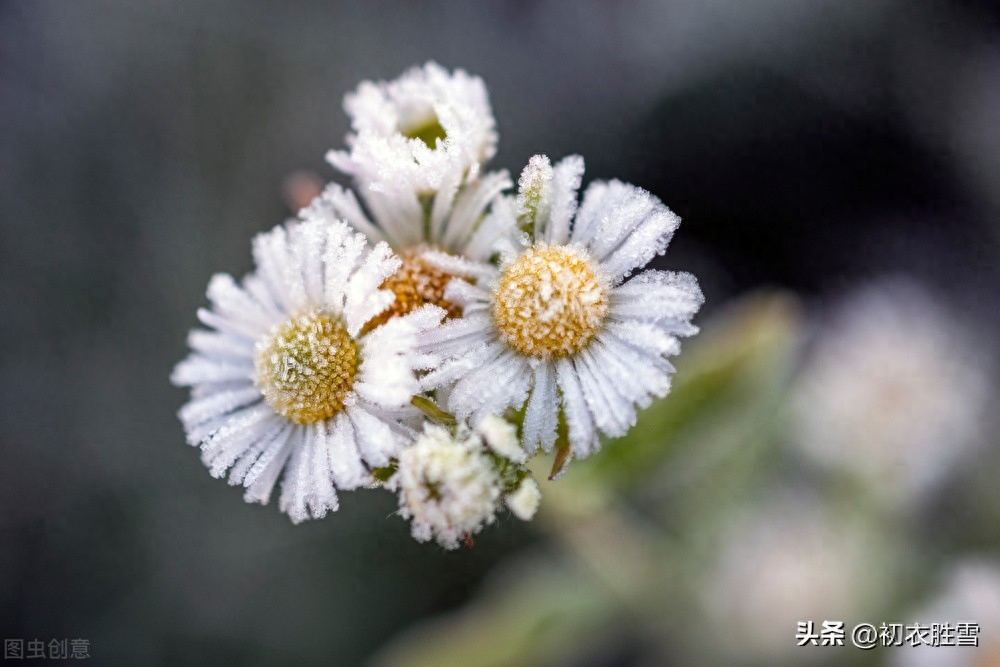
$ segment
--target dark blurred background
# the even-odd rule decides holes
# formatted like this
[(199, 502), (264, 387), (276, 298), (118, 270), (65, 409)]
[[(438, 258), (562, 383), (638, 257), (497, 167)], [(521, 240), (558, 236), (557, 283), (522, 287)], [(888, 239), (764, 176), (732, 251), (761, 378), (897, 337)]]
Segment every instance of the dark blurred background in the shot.
[(663, 265), (697, 273), (708, 297), (703, 317), (731, 298), (761, 286), (786, 286), (816, 304), (873, 275), (906, 271), (948, 296), (953, 311), (992, 335), (997, 330), (1000, 239), (1000, 11), (992, 1), (792, 0), (624, 0), (620, 2), (387, 2), (357, 3), (46, 1), (0, 3), (0, 634), (6, 638), (88, 638), (97, 664), (358, 664), (403, 627), (464, 602), (500, 559), (533, 542), (532, 528), (506, 518), (477, 538), (475, 549), (449, 553), (413, 542), (388, 493), (344, 494), (339, 514), (294, 528), (276, 509), (244, 505), (239, 491), (209, 478), (174, 415), (186, 396), (167, 381), (212, 273), (250, 270), (249, 238), (289, 215), (281, 184), (301, 169), (334, 178), (322, 158), (348, 131), (341, 97), (363, 79), (387, 79), (430, 59), (480, 75), (488, 86), (501, 137), (493, 167), (519, 171), (532, 153), (585, 155), (589, 179), (617, 177), (649, 189), (682, 215), (684, 223)]

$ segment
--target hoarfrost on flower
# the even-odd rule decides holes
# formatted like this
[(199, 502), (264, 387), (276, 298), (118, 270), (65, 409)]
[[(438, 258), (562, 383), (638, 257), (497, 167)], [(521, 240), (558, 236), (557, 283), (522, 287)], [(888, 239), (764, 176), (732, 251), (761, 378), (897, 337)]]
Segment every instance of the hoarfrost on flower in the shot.
[[(513, 482), (518, 484), (515, 495), (534, 482), (520, 464), (525, 459), (523, 450), (513, 451), (509, 440), (513, 426), (497, 416), (482, 420), (473, 430), (461, 422), (454, 432), (442, 426), (428, 423), (413, 445), (400, 453), (397, 473), (389, 480), (388, 487), (398, 492), (400, 515), (411, 521), (411, 533), (419, 541), (435, 540), (446, 549), (458, 548), (460, 541), (477, 533), (484, 527), (494, 522), (500, 501)], [(529, 521), (535, 510), (525, 511), (531, 502), (530, 491), (525, 491), (526, 496), (520, 500), (524, 510), (514, 514)], [(489, 442), (497, 442), (500, 437), (511, 456), (497, 452)]]
[(352, 176), (363, 186), (391, 192), (402, 183), (422, 193), (457, 186), (464, 180), (473, 180), (479, 176), (481, 165), (495, 154), (497, 139), (495, 121), (483, 80), (460, 69), (450, 72), (432, 61), (421, 67), (411, 69), (393, 81), (363, 82), (345, 98), (344, 107), (351, 119), (352, 132), (346, 137), (350, 151), (331, 151), (327, 157), (335, 167)]
[(438, 324), (444, 312), (430, 305), (369, 331), (362, 331), (365, 323), (389, 306), (395, 297), (378, 286), (400, 266), (385, 243), (370, 249), (362, 235), (351, 232), (345, 224), (312, 219), (258, 234), (252, 246), (257, 269), (239, 283), (224, 273), (213, 276), (207, 291), (212, 308), (199, 310), (198, 317), (207, 328), (191, 331), (188, 340), (193, 352), (173, 370), (173, 383), (191, 387), (191, 400), (178, 412), (190, 444), (201, 447), (203, 460), (214, 477), (228, 476), (230, 484), (245, 486), (245, 500), (267, 503), (279, 477), (283, 477), (279, 506), (294, 522), (321, 517), (338, 507), (338, 491), (372, 484), (372, 468), (386, 465), (407, 444), (411, 433), (399, 420), (416, 412), (408, 403), (418, 389), (415, 370), (427, 361), (415, 350), (415, 335)]
[(794, 402), (798, 445), (813, 460), (830, 469), (842, 471), (865, 483), (875, 497), (892, 506), (907, 506), (937, 487), (976, 444), (983, 409), (989, 396), (988, 363), (984, 349), (920, 287), (901, 278), (877, 282), (845, 299), (831, 328), (823, 333), (799, 380)]
[(387, 241), (403, 260), (402, 268), (386, 285), (398, 298), (387, 316), (403, 314), (428, 302), (445, 308), (453, 318), (462, 315), (442, 294), (453, 275), (449, 270), (430, 266), (423, 258), (427, 252), (445, 253), (456, 258), (486, 261), (501, 247), (509, 245), (515, 222), (507, 212), (514, 204), (502, 193), (513, 184), (505, 171), (483, 173), (482, 164), (495, 153), (496, 138), (495, 125), (483, 81), (460, 70), (450, 72), (431, 62), (390, 82), (364, 83), (345, 99), (345, 107), (351, 116), (354, 133), (348, 136), (349, 151), (329, 151), (328, 162), (354, 179), (361, 201), (349, 190), (332, 183), (311, 206), (311, 214), (345, 220), (373, 242)]
[(551, 451), (556, 441), (560, 413), (564, 414), (573, 455), (582, 458), (598, 450), (600, 436), (622, 436), (635, 422), (637, 409), (668, 393), (674, 368), (666, 358), (679, 352), (679, 338), (698, 332), (690, 321), (704, 300), (696, 280), (691, 274), (649, 270), (626, 282), (631, 273), (664, 251), (680, 220), (656, 198), (640, 188), (617, 181), (591, 183), (578, 207), (577, 196), (584, 168), (582, 157), (570, 156), (552, 167), (545, 156), (534, 156), (522, 176), (517, 208), (498, 208), (526, 232), (523, 244), (502, 255), (500, 266), (430, 254), (428, 260), (468, 281), (452, 280), (444, 296), (463, 307), (464, 316), (422, 336), (422, 347), (441, 363), (422, 380), (424, 389), (450, 387), (447, 406), (458, 415), (475, 420), (510, 407), (525, 410), (522, 435), (524, 449)]

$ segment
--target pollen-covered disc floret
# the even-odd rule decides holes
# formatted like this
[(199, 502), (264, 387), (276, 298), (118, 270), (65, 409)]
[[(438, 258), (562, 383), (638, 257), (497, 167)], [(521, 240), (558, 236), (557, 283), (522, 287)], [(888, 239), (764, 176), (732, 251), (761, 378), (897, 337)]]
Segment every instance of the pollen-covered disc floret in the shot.
[(542, 359), (571, 356), (586, 347), (606, 318), (609, 305), (605, 289), (592, 263), (583, 251), (577, 248), (540, 242), (523, 253), (502, 271), (493, 297), (492, 314), (501, 339), (521, 354)]
[(445, 310), (448, 318), (461, 317), (461, 309), (447, 300), (444, 296), (445, 289), (453, 276), (425, 261), (421, 255), (429, 248), (421, 247), (401, 250), (398, 254), (402, 262), (399, 269), (383, 283), (382, 288), (392, 291), (396, 298), (391, 305), (367, 324), (365, 328), (373, 328), (387, 321), (392, 317), (404, 315), (426, 304), (436, 305)]
[(274, 229), (255, 238), (253, 246), (256, 269), (239, 284), (228, 275), (215, 275), (207, 289), (212, 308), (199, 310), (198, 317), (208, 329), (192, 331), (188, 340), (193, 352), (173, 370), (174, 384), (191, 387), (191, 400), (178, 412), (190, 444), (200, 446), (203, 459), (213, 475), (246, 487), (245, 500), (266, 503), (278, 479), (283, 476), (279, 506), (295, 521), (322, 516), (338, 507), (337, 491), (373, 484), (372, 469), (388, 465), (413, 435), (400, 421), (414, 414), (409, 399), (420, 390), (414, 370), (427, 364), (415, 348), (417, 334), (438, 324), (445, 312), (429, 304), (368, 331), (361, 328), (391, 304), (395, 295), (379, 287), (401, 264), (384, 243), (371, 248), (362, 235), (353, 232), (343, 223), (308, 217), (304, 220)]
[(442, 546), (449, 549), (457, 548), (461, 540), (472, 536), (494, 521), (499, 505), (505, 494), (520, 492), (516, 515), (523, 520), (531, 520), (540, 497), (532, 495), (530, 476), (522, 464), (525, 459), (524, 452), (516, 442), (516, 428), (498, 417), (492, 416), (474, 429), (461, 422), (453, 431), (439, 425), (427, 424), (412, 446), (399, 455), (398, 470), (387, 486), (399, 492), (399, 513), (411, 522), (411, 533), (419, 541), (435, 540)]
[(438, 366), (422, 379), (424, 389), (449, 388), (446, 407), (460, 417), (474, 420), (512, 408), (523, 411), (522, 444), (526, 450), (551, 450), (556, 443), (560, 421), (564, 419), (573, 456), (584, 457), (598, 450), (601, 436), (623, 436), (635, 422), (637, 409), (668, 393), (674, 368), (667, 359), (680, 351), (679, 338), (698, 332), (690, 322), (703, 301), (696, 279), (689, 274), (650, 270), (625, 281), (633, 271), (664, 251), (680, 220), (656, 198), (640, 188), (617, 181), (591, 183), (578, 207), (577, 198), (583, 171), (583, 159), (573, 155), (552, 166), (545, 156), (534, 156), (521, 174), (516, 206), (497, 208), (496, 215), (509, 215), (508, 223), (523, 231), (523, 245), (502, 254), (499, 267), (485, 262), (457, 262), (429, 255), (427, 260), (471, 282), (451, 281), (444, 298), (463, 307), (463, 316), (421, 336), (421, 348), (435, 357)]
[(319, 311), (309, 311), (278, 325), (272, 333), (257, 343), (255, 358), (255, 381), (263, 394), (265, 402), (279, 414), (298, 424), (309, 424), (332, 417), (341, 409), (352, 388), (359, 363), (358, 346), (348, 333), (345, 325), (336, 318)]

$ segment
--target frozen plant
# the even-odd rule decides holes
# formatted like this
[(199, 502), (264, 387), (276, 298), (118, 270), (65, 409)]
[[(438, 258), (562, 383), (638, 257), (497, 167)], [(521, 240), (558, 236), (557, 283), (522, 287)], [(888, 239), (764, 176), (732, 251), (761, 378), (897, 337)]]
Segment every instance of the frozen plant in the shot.
[(447, 407), (461, 417), (475, 419), (510, 408), (524, 410), (523, 445), (530, 452), (552, 450), (557, 441), (561, 418), (565, 420), (569, 448), (580, 459), (598, 450), (601, 436), (623, 436), (635, 422), (637, 409), (668, 393), (674, 368), (666, 358), (680, 351), (679, 338), (698, 332), (691, 320), (704, 299), (693, 275), (648, 269), (626, 282), (631, 273), (664, 252), (680, 220), (661, 201), (643, 189), (617, 181), (591, 183), (578, 209), (577, 196), (584, 168), (583, 159), (573, 155), (552, 166), (546, 156), (533, 156), (520, 178), (516, 214), (523, 236), (518, 248), (501, 256), (499, 266), (432, 252), (424, 257), (436, 267), (468, 280), (451, 280), (444, 298), (463, 307), (463, 316), (421, 336), (422, 348), (440, 361), (421, 381), (425, 390), (448, 388)]
[(468, 541), (486, 525), (493, 523), (501, 501), (506, 501), (516, 517), (528, 521), (534, 516), (540, 496), (537, 485), (523, 465), (527, 457), (517, 442), (516, 427), (496, 416), (487, 416), (474, 429), (461, 422), (452, 429), (428, 423), (413, 445), (400, 454), (397, 473), (388, 481), (388, 487), (399, 490), (399, 514), (410, 520), (413, 538), (423, 542), (433, 539), (447, 549), (457, 548), (461, 540)]
[(201, 447), (203, 460), (215, 478), (228, 474), (230, 485), (243, 484), (247, 501), (267, 502), (279, 477), (284, 475), (279, 505), (295, 523), (339, 508), (336, 489), (352, 489), (373, 484), (372, 468), (384, 466), (408, 443), (409, 433), (399, 422), (399, 417), (417, 411), (409, 404), (418, 387), (415, 371), (421, 360), (415, 349), (416, 334), (437, 324), (445, 313), (435, 306), (425, 306), (365, 333), (363, 326), (391, 304), (394, 294), (379, 287), (400, 265), (384, 243), (371, 249), (362, 235), (351, 231), (345, 224), (312, 220), (260, 234), (252, 244), (257, 268), (238, 285), (228, 274), (214, 275), (207, 290), (213, 308), (198, 310), (198, 316), (208, 330), (193, 330), (187, 339), (193, 352), (173, 370), (173, 383), (191, 387), (191, 401), (178, 412), (190, 444)]
[(330, 150), (327, 161), (351, 178), (361, 198), (337, 184), (330, 184), (312, 206), (312, 214), (345, 220), (373, 242), (386, 241), (402, 259), (402, 267), (384, 285), (398, 297), (380, 321), (428, 303), (443, 306), (451, 317), (461, 316), (461, 310), (442, 296), (452, 275), (423, 261), (425, 251), (432, 249), (487, 262), (498, 244), (507, 243), (514, 227), (512, 216), (491, 213), (492, 205), (509, 205), (500, 196), (512, 184), (506, 171), (484, 173), (481, 166), (494, 154), (497, 139), (492, 112), (483, 81), (460, 70), (449, 72), (433, 62), (389, 82), (365, 82), (345, 99), (344, 106), (351, 118), (353, 131), (347, 138), (349, 150)]
[(350, 177), (358, 193), (331, 183), (290, 221), (254, 239), (255, 270), (238, 285), (229, 275), (214, 276), (207, 292), (213, 308), (198, 311), (206, 329), (190, 333), (191, 354), (173, 371), (174, 384), (191, 387), (191, 399), (179, 412), (189, 443), (199, 446), (212, 475), (246, 487), (245, 500), (266, 503), (281, 478), (280, 508), (296, 523), (338, 509), (338, 491), (382, 485), (398, 493), (399, 513), (410, 520), (414, 537), (453, 549), (493, 522), (504, 504), (517, 519), (532, 520), (542, 496), (526, 465), (530, 454), (557, 449), (555, 472), (598, 449), (601, 436), (621, 436), (635, 423), (636, 411), (668, 393), (679, 338), (698, 331), (691, 321), (703, 299), (692, 275), (649, 270), (627, 281), (631, 273), (664, 251), (680, 220), (649, 192), (617, 181), (591, 183), (577, 211), (584, 160), (572, 155), (553, 167), (544, 156), (533, 157), (521, 176), (516, 199), (508, 173), (483, 171), (496, 149), (497, 134), (485, 87), (479, 78), (430, 63), (389, 82), (364, 82), (344, 102), (353, 127), (345, 149), (328, 152), (329, 163)]
[(463, 181), (479, 177), (481, 165), (494, 155), (498, 138), (486, 88), (482, 80), (461, 70), (450, 72), (433, 61), (421, 67), (413, 68), (391, 82), (363, 82), (345, 98), (344, 107), (351, 119), (352, 132), (347, 136), (348, 151), (330, 150), (327, 158), (335, 167), (355, 178), (360, 185), (393, 194), (394, 188), (402, 187), (419, 192), (429, 192), (456, 186)]

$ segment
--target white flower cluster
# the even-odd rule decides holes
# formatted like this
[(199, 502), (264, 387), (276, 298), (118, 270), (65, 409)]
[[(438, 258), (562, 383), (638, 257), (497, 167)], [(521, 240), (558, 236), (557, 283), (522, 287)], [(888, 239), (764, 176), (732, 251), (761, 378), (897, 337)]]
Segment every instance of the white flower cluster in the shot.
[(456, 548), (462, 539), (466, 539), (494, 521), (500, 501), (504, 500), (514, 515), (526, 521), (533, 517), (540, 501), (538, 485), (523, 466), (527, 456), (517, 441), (516, 428), (501, 418), (491, 415), (472, 430), (461, 424), (454, 433), (439, 425), (428, 424), (412, 446), (400, 453), (397, 473), (389, 480), (389, 488), (398, 489), (400, 514), (411, 521), (413, 537), (419, 541), (435, 539), (446, 548)]
[(591, 183), (578, 203), (584, 165), (579, 155), (552, 164), (544, 155), (531, 158), (512, 194), (509, 174), (482, 168), (495, 152), (497, 137), (485, 87), (479, 78), (430, 63), (388, 83), (364, 83), (344, 101), (353, 126), (345, 150), (330, 151), (328, 161), (351, 178), (358, 194), (332, 183), (293, 220), (254, 239), (255, 270), (239, 283), (224, 274), (213, 277), (208, 290), (211, 308), (198, 311), (205, 329), (190, 333), (191, 355), (174, 369), (173, 383), (191, 387), (191, 400), (179, 413), (190, 443), (199, 446), (212, 474), (246, 487), (246, 500), (266, 502), (281, 478), (280, 507), (296, 522), (337, 509), (337, 491), (382, 484), (399, 492), (400, 515), (412, 520), (413, 536), (453, 548), (493, 521), (502, 500), (517, 518), (531, 519), (541, 494), (524, 466), (530, 453), (557, 451), (558, 473), (567, 461), (597, 452), (602, 436), (621, 436), (635, 423), (637, 409), (668, 393), (680, 338), (698, 332), (691, 322), (703, 299), (692, 275), (651, 270), (626, 279), (665, 249), (680, 220), (650, 192), (616, 181)]

